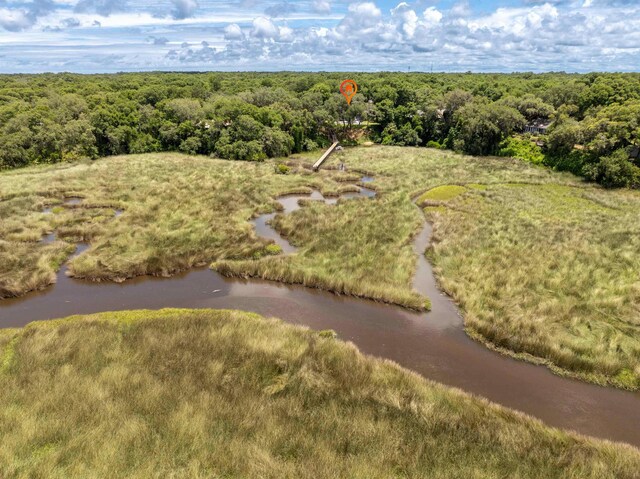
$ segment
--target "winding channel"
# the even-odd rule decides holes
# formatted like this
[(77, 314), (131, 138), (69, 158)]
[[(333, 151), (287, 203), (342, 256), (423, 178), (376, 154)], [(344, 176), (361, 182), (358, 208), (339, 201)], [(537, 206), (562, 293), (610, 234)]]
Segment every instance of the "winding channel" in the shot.
[[(0, 300), (0, 328), (21, 327), (32, 321), (58, 318), (76, 314), (132, 309), (154, 309), (166, 307), (238, 309), (280, 318), (288, 322), (316, 329), (334, 329), (341, 339), (354, 342), (363, 353), (390, 359), (432, 380), (455, 387), (533, 416), (552, 426), (569, 429), (596, 437), (625, 442), (640, 447), (640, 394), (602, 387), (554, 375), (547, 368), (515, 360), (492, 351), (472, 340), (465, 334), (461, 315), (452, 300), (439, 290), (431, 267), (423, 253), (430, 242), (431, 226), (425, 222), (425, 227), (415, 238), (414, 247), (418, 260), (414, 286), (417, 291), (431, 299), (432, 309), (429, 313), (414, 313), (401, 308), (297, 286), (257, 280), (248, 281), (226, 278), (207, 268), (196, 269), (170, 278), (141, 277), (122, 283), (92, 283), (69, 278), (62, 267), (54, 287), (19, 298)], [(274, 214), (268, 214), (253, 220), (257, 233), (278, 243), (287, 254), (296, 250), (267, 224)], [(287, 196), (279, 199), (286, 215), (299, 208), (298, 199), (308, 198), (340, 205), (337, 199), (326, 199), (317, 191), (310, 196)], [(362, 188), (360, 192), (343, 196), (375, 196), (374, 190)], [(75, 254), (80, 254), (89, 245), (78, 245)], [(361, 197), (353, 201), (367, 201)], [(373, 179), (365, 177), (363, 183)]]

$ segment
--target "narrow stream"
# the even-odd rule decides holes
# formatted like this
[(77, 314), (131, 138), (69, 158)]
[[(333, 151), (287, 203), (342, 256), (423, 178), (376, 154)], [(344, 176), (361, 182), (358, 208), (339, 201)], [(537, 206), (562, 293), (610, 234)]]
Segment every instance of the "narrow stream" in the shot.
[[(597, 437), (626, 442), (640, 447), (640, 394), (601, 387), (554, 375), (547, 368), (518, 361), (498, 354), (471, 340), (464, 332), (462, 319), (454, 303), (438, 289), (431, 267), (423, 253), (429, 243), (432, 228), (427, 223), (414, 242), (418, 263), (414, 285), (417, 291), (431, 298), (432, 310), (427, 313), (413, 313), (401, 308), (291, 285), (255, 280), (248, 281), (226, 278), (211, 270), (202, 268), (169, 278), (142, 277), (123, 283), (90, 283), (69, 278), (61, 270), (56, 285), (44, 291), (31, 293), (25, 297), (0, 301), (0, 327), (21, 327), (32, 321), (104, 311), (172, 307), (197, 308), (225, 308), (251, 311), (315, 329), (334, 329), (341, 339), (351, 341), (365, 353), (390, 359), (430, 379), (453, 386), (539, 418), (549, 425), (570, 429)], [(272, 239), (292, 253), (296, 250), (266, 224), (273, 215), (265, 215), (253, 221), (258, 234)], [(281, 198), (286, 214), (297, 209), (300, 195)], [(373, 190), (363, 189), (358, 196), (374, 196)], [(315, 193), (304, 198), (323, 200), (322, 195)], [(335, 204), (335, 199), (324, 200)]]

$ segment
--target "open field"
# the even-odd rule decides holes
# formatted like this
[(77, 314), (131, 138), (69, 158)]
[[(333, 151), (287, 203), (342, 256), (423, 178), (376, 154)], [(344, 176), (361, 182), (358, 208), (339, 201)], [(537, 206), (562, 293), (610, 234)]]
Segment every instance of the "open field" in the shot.
[(0, 477), (165, 477), (372, 478), (409, 477), (634, 478), (640, 467), (640, 452), (632, 447), (584, 438), (544, 426), (540, 422), (426, 380), (391, 363), (364, 356), (353, 347), (332, 338), (330, 333), (318, 333), (247, 313), (209, 310), (165, 310), (107, 313), (32, 324), (23, 329), (0, 331)]
[[(531, 361), (545, 362), (558, 372), (595, 382), (631, 389), (640, 388), (640, 343), (638, 337), (640, 302), (639, 193), (623, 190), (608, 191), (586, 184), (575, 177), (507, 159), (462, 156), (440, 150), (388, 147), (348, 149), (329, 160), (329, 167), (342, 160), (352, 172), (346, 174), (328, 169), (315, 176), (299, 165), (312, 163), (316, 154), (289, 159), (294, 171), (288, 175), (276, 175), (273, 163), (232, 162), (169, 154), (106, 158), (93, 163), (26, 169), (0, 174), (1, 203), (0, 282), (5, 297), (47, 285), (76, 240), (89, 240), (92, 248), (72, 261), (70, 271), (81, 278), (117, 280), (141, 274), (165, 274), (209, 262), (223, 274), (291, 282), (422, 309), (427, 302), (410, 287), (416, 264), (411, 242), (424, 217), (412, 201), (416, 199), (434, 224), (434, 248), (429, 253), (442, 285), (462, 306), (469, 334), (491, 346)], [(274, 255), (267, 242), (255, 236), (249, 218), (275, 208), (274, 196), (315, 187), (333, 196), (359, 177), (353, 170), (373, 174), (377, 198), (348, 200), (332, 206), (310, 202), (291, 215), (276, 215), (273, 226), (300, 249), (293, 256)], [(51, 214), (42, 213), (43, 206), (60, 204), (65, 196), (84, 196), (82, 205), (56, 207)], [(35, 240), (52, 229), (69, 242), (39, 243)], [(125, 212), (114, 218), (114, 207)]]

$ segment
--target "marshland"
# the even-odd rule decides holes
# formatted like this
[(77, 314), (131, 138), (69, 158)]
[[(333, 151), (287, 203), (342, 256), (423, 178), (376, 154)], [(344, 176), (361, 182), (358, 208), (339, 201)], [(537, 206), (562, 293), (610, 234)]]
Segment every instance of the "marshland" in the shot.
[(640, 467), (640, 452), (629, 446), (599, 441), (548, 427), (528, 417), (427, 380), (388, 361), (365, 356), (354, 347), (333, 338), (333, 333), (299, 328), (253, 314), (223, 310), (166, 310), (95, 314), (32, 324), (23, 329), (0, 331), (0, 435), (0, 473), (7, 477), (143, 477), (158, 476), (209, 477), (213, 476), (315, 478), (356, 477), (381, 478), (431, 475), (435, 477), (527, 477), (635, 478)]
[[(636, 339), (640, 298), (637, 282), (640, 195), (632, 190), (606, 191), (573, 177), (514, 160), (466, 156), (435, 150), (375, 146), (345, 150), (331, 161), (347, 164), (348, 172), (326, 169), (315, 175), (308, 169), (312, 156), (256, 163), (234, 162), (172, 154), (112, 157), (88, 163), (33, 167), (0, 174), (2, 213), (1, 290), (6, 298), (51, 285), (56, 271), (78, 241), (90, 241), (90, 249), (69, 262), (68, 275), (93, 281), (120, 281), (140, 275), (168, 275), (207, 263), (222, 274), (287, 282), (392, 303), (418, 310), (428, 308), (428, 300), (411, 288), (416, 261), (411, 242), (427, 217), (434, 224), (435, 240), (429, 254), (444, 290), (455, 298), (464, 311), (467, 332), (491, 346), (524, 359), (546, 363), (556, 371), (595, 382), (636, 390), (640, 383), (640, 345)], [(299, 250), (288, 256), (256, 234), (249, 219), (278, 208), (277, 196), (316, 189), (329, 196), (350, 190), (364, 172), (371, 174), (377, 197), (338, 201), (337, 206), (312, 201), (290, 215), (275, 215), (271, 224)], [(39, 240), (53, 230), (58, 236), (51, 244)], [(82, 197), (80, 204), (64, 205), (64, 197)], [(278, 174), (275, 165), (289, 163), (289, 174)], [(115, 217), (114, 208), (124, 212)]]
[[(11, 99), (26, 94), (33, 79), (0, 78), (6, 94), (0, 101), (0, 230), (0, 477), (176, 476), (289, 477), (459, 477), (634, 477), (640, 466), (640, 396), (640, 200), (638, 167), (627, 156), (631, 119), (590, 138), (595, 122), (616, 112), (587, 105), (571, 121), (559, 99), (549, 96), (563, 76), (499, 77), (494, 81), (510, 94), (492, 103), (452, 87), (465, 87), (467, 76), (435, 77), (449, 84), (412, 117), (406, 111), (427, 101), (419, 88), (391, 101), (383, 80), (371, 81), (349, 111), (320, 83), (292, 94), (302, 76), (278, 74), (282, 92), (241, 74), (165, 75), (162, 85), (154, 75), (95, 78), (109, 93), (96, 93), (84, 79), (69, 77), (74, 93), (53, 92), (29, 100), (42, 117)], [(544, 151), (533, 138), (513, 133), (531, 109), (559, 116), (557, 133), (551, 132)], [(517, 120), (496, 137), (484, 138), (475, 127), (491, 110)], [(329, 138), (338, 135), (346, 146), (315, 173), (311, 167)], [(576, 143), (567, 126), (579, 130), (584, 148), (564, 154), (562, 141)], [(637, 106), (627, 97), (622, 116), (628, 120)], [(455, 116), (439, 115), (442, 105), (459, 108)], [(197, 96), (200, 79), (214, 91)], [(536, 101), (519, 90), (526, 87), (540, 97)]]

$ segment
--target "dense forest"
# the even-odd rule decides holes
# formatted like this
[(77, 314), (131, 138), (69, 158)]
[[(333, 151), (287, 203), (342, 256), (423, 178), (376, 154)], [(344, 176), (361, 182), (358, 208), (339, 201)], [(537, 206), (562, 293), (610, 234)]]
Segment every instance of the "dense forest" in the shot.
[[(120, 154), (173, 151), (255, 161), (323, 147), (335, 139), (348, 143), (365, 138), (384, 144), (446, 148), (470, 154), (512, 156), (558, 169), (568, 170), (610, 187), (640, 186), (640, 74), (593, 73), (584, 75), (557, 73), (542, 74), (308, 73), (142, 73), (105, 75), (46, 74), (40, 75), (0, 75), (0, 168), (12, 168), (34, 163), (47, 163)], [(357, 81), (360, 90), (349, 107), (337, 88), (346, 77)], [(546, 134), (537, 136), (523, 133), (527, 124), (549, 124)]]

